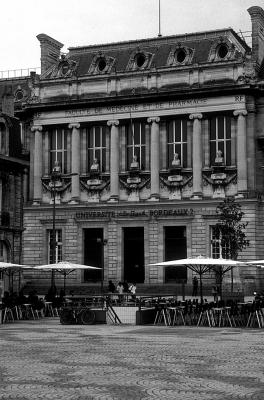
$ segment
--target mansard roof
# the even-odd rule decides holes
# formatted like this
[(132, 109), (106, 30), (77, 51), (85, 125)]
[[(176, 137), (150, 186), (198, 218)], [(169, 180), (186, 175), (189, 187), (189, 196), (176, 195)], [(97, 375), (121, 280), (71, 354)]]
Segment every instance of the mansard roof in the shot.
[[(55, 65), (50, 68), (43, 74), (43, 78), (58, 78), (64, 77), (56, 71), (61, 67), (60, 62), (69, 63), (69, 71), (66, 76), (71, 76), (70, 70), (72, 75), (81, 76), (94, 75), (102, 73), (120, 73), (138, 70), (156, 69), (188, 65), (201, 64), (213, 61), (211, 55), (212, 49), (216, 47), (220, 42), (226, 43), (233, 48), (231, 60), (241, 59), (245, 54), (250, 52), (250, 47), (230, 28), (225, 29), (188, 34), (122, 42), (76, 47), (70, 47), (66, 56)], [(172, 61), (173, 55), (178, 49), (182, 49), (189, 54), (188, 62), (177, 63)], [(143, 54), (147, 61), (141, 68), (135, 68), (132, 61), (137, 54)], [(95, 67), (99, 59), (103, 59), (106, 67), (101, 72)]]

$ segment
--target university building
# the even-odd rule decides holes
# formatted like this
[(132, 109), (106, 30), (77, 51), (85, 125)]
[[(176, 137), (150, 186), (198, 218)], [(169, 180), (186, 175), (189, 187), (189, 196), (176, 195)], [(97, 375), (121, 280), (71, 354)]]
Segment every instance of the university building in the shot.
[[(52, 235), (55, 221), (56, 259), (102, 267), (104, 271), (86, 271), (70, 274), (67, 285), (88, 287), (107, 280), (136, 282), (143, 287), (174, 284), (183, 280), (192, 281), (192, 273), (184, 269), (165, 269), (148, 265), (161, 261), (200, 255), (218, 257), (221, 253), (221, 246), (213, 231), (218, 219), (216, 206), (227, 197), (235, 197), (241, 206), (248, 224), (246, 233), (251, 245), (239, 257), (246, 259), (264, 258), (263, 199), (264, 181), (263, 177), (264, 111), (264, 10), (259, 7), (252, 7), (248, 10), (252, 23), (252, 48), (231, 28), (173, 36), (70, 48), (66, 54), (60, 54), (63, 44), (45, 34), (38, 34), (41, 51), (41, 75), (32, 73), (29, 83), (30, 92), (18, 114), (23, 126), (23, 136), (29, 140), (30, 162), (29, 191), (24, 211), (23, 262), (30, 265), (48, 264), (52, 259)], [(245, 289), (263, 285), (264, 279), (256, 267), (245, 269), (237, 278), (237, 283)], [(50, 273), (39, 273), (25, 275), (26, 282), (48, 285)], [(58, 171), (57, 180), (52, 179), (52, 171)], [(55, 199), (55, 217), (52, 216)], [(56, 276), (57, 285), (60, 278)]]

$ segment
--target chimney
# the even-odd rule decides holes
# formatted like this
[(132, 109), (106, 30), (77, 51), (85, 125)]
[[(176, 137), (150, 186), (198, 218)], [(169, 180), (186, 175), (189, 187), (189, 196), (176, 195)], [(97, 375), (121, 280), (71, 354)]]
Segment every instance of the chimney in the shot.
[(252, 6), (247, 10), (250, 15), (252, 24), (252, 60), (254, 63), (257, 70), (260, 66), (264, 58), (264, 11), (261, 7), (257, 6)]
[(4, 92), (2, 96), (2, 113), (3, 113), (10, 116), (14, 116), (14, 96), (12, 91), (12, 87), (6, 87)]
[(47, 35), (42, 33), (42, 34), (37, 35), (37, 39), (39, 40), (41, 49), (41, 74), (42, 74), (49, 69), (49, 67), (58, 61), (60, 56), (60, 51), (61, 49), (64, 45), (56, 40)]

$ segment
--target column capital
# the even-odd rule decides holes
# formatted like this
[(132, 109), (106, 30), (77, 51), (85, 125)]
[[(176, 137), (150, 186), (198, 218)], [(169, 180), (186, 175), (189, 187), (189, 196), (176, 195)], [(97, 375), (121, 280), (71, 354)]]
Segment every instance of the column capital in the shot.
[(239, 110), (235, 110), (233, 113), (234, 116), (241, 116), (239, 115), (246, 116), (247, 114), (247, 110), (243, 109)]
[(202, 119), (203, 115), (200, 113), (194, 113), (189, 115), (189, 119), (192, 119), (190, 120), (194, 119), (198, 119), (198, 120)]
[(107, 123), (108, 126), (118, 126), (119, 124), (119, 120), (118, 119), (114, 119), (112, 120), (108, 120)]
[(150, 124), (156, 122), (154, 123), (159, 123), (160, 121), (160, 117), (149, 117), (147, 120), (148, 123)]
[(78, 123), (70, 123), (68, 126), (69, 129), (75, 129), (73, 128), (79, 129), (80, 127), (80, 123), (76, 122)]
[(31, 131), (34, 132), (39, 131), (40, 133), (43, 129), (42, 125), (34, 125), (31, 127)]

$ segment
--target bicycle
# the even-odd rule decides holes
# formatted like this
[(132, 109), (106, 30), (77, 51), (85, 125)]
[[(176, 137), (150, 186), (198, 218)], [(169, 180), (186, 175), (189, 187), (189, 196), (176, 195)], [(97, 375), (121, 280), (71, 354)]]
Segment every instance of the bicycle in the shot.
[(79, 324), (90, 325), (94, 323), (95, 319), (95, 315), (94, 311), (86, 307), (81, 307), (76, 308), (70, 307), (66, 307), (61, 310), (60, 315), (60, 323), (63, 324)]

